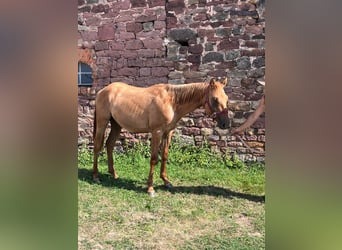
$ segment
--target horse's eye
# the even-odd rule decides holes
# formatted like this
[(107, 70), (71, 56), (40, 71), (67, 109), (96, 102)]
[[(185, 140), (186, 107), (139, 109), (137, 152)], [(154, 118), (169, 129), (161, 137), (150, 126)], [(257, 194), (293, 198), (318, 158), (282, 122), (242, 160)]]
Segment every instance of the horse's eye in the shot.
[(213, 103), (213, 105), (217, 105), (218, 103), (218, 98), (217, 97), (213, 97), (212, 99)]

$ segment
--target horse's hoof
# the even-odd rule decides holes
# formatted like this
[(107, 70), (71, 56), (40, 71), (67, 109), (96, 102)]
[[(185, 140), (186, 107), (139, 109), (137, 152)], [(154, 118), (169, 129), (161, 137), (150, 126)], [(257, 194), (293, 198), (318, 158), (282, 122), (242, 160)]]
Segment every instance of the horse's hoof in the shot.
[(170, 183), (166, 183), (168, 184), (165, 184), (165, 187), (168, 189), (172, 189), (173, 187), (174, 186)]
[(149, 191), (148, 193), (150, 197), (153, 197), (151, 198), (155, 197), (155, 192), (153, 191)]

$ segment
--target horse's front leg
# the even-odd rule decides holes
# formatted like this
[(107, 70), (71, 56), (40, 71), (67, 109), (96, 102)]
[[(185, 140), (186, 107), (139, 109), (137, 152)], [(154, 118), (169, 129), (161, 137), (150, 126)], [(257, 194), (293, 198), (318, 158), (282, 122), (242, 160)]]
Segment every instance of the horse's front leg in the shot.
[(161, 153), (162, 159), (160, 172), (160, 176), (164, 182), (165, 187), (170, 188), (172, 188), (172, 184), (169, 181), (167, 177), (166, 171), (166, 167), (168, 156), (169, 147), (170, 145), (173, 132), (173, 130), (172, 130), (167, 133), (163, 133)]
[(161, 134), (158, 130), (158, 132), (152, 132), (151, 145), (151, 153), (150, 166), (150, 170), (147, 185), (148, 183), (148, 189), (147, 191), (150, 196), (153, 197), (155, 193), (153, 186), (153, 176), (155, 167), (158, 162), (158, 151), (160, 143)]

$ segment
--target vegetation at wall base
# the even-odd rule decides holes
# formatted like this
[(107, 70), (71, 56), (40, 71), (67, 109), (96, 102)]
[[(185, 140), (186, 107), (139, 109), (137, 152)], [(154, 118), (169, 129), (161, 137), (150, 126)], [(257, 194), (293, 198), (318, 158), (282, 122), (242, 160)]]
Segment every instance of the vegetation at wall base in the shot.
[(259, 163), (245, 164), (236, 158), (228, 158), (210, 150), (208, 144), (200, 147), (185, 145), (176, 140), (171, 144), (167, 170), (168, 177), (174, 186), (171, 190), (165, 188), (162, 181), (159, 177), (159, 165), (156, 169), (154, 177), (154, 186), (157, 197), (151, 198), (146, 194), (150, 151), (148, 143), (138, 143), (121, 154), (114, 154), (115, 167), (120, 179), (114, 180), (107, 172), (107, 160), (104, 152), (99, 159), (100, 184), (94, 183), (92, 179), (92, 153), (83, 148), (79, 150), (79, 249), (95, 249), (99, 248), (108, 249), (264, 249), (265, 243), (265, 169), (263, 164)]

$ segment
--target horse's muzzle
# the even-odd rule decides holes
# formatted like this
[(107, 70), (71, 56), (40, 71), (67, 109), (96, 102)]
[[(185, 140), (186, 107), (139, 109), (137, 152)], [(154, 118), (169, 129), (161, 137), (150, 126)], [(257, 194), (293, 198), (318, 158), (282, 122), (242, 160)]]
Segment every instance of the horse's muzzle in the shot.
[(216, 119), (218, 127), (221, 129), (226, 129), (230, 128), (230, 120), (228, 114), (228, 112), (223, 112), (221, 113), (216, 115)]

